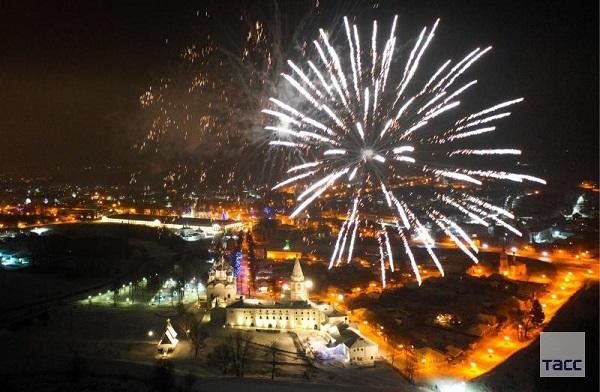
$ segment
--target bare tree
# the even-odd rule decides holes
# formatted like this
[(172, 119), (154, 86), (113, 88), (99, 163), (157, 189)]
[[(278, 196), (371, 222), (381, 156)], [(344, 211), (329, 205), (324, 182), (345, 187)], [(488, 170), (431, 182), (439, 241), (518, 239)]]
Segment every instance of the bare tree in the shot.
[(199, 349), (203, 346), (204, 342), (208, 336), (205, 326), (196, 318), (192, 316), (190, 321), (188, 337), (191, 341), (194, 352), (194, 359), (197, 359)]
[(405, 360), (405, 375), (410, 382), (414, 382), (414, 378), (416, 369), (417, 359), (416, 354), (413, 349), (409, 348), (405, 348), (404, 352)]
[(232, 364), (233, 360), (233, 351), (231, 345), (226, 343), (222, 343), (217, 345), (212, 352), (208, 354), (208, 360), (212, 365), (217, 367), (221, 370), (223, 374), (227, 374), (228, 370)]
[(275, 338), (269, 347), (271, 356), (271, 380), (274, 380), (276, 371), (277, 358), (279, 351), (279, 346), (278, 342)]
[(252, 335), (248, 332), (237, 331), (232, 337), (233, 341), (232, 345), (233, 347), (233, 353), (234, 365), (236, 372), (236, 376), (243, 378), (249, 349), (252, 342)]
[(195, 315), (187, 311), (183, 303), (178, 303), (176, 307), (177, 315), (176, 322), (180, 329), (184, 331), (188, 339), (190, 339), (190, 335), (191, 329), (195, 321)]

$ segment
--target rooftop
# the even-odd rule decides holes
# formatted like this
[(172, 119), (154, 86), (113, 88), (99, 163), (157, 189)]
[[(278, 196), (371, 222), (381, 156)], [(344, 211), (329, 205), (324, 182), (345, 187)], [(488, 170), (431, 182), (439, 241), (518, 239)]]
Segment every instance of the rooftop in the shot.
[(134, 220), (150, 222), (159, 221), (163, 224), (178, 224), (186, 226), (205, 225), (203, 226), (215, 224), (226, 225), (238, 223), (238, 221), (231, 219), (221, 220), (223, 219), (217, 219), (197, 218), (191, 217), (169, 216), (150, 214), (134, 214), (125, 213), (121, 214), (108, 215), (107, 218), (111, 219)]
[(273, 309), (271, 308), (280, 309), (310, 309), (313, 307), (306, 301), (280, 301), (272, 302), (266, 301), (248, 300), (244, 300), (243, 298), (229, 305), (228, 308), (232, 308), (259, 309)]

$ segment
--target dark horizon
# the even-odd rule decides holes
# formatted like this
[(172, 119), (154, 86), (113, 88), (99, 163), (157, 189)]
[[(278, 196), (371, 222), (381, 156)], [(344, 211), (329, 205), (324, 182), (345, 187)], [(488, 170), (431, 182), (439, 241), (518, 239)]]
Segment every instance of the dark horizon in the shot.
[[(125, 2), (88, 2), (84, 4), (61, 1), (50, 4), (31, 2), (9, 2), (0, 16), (4, 31), (0, 38), (0, 84), (1, 88), (0, 121), (0, 175), (38, 175), (86, 177), (86, 167), (92, 167), (92, 172), (104, 172), (107, 166), (119, 167), (119, 177), (126, 179), (137, 156), (131, 147), (145, 132), (141, 128), (139, 96), (176, 61), (181, 48), (194, 42), (195, 12), (203, 9), (203, 4), (178, 3), (170, 4), (134, 0)], [(480, 4), (474, 0), (448, 3), (426, 1), (415, 4), (382, 3), (372, 14), (384, 21), (393, 11), (399, 14), (404, 39), (412, 38), (421, 24), (428, 24), (438, 16), (443, 19), (437, 47), (460, 54), (467, 48), (489, 44), (494, 46), (493, 53), (478, 67), (477, 75), (493, 99), (524, 95), (526, 102), (515, 110), (510, 122), (503, 126), (500, 144), (515, 144), (524, 150), (521, 161), (530, 165), (531, 173), (547, 179), (550, 187), (598, 177), (598, 9), (594, 2), (544, 2)], [(321, 7), (327, 7), (332, 1), (323, 1)]]

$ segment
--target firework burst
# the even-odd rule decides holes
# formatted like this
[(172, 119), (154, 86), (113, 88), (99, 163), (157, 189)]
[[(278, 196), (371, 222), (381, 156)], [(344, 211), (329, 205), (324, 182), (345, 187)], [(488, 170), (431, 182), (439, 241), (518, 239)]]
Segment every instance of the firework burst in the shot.
[[(544, 184), (545, 180), (529, 175), (481, 168), (481, 158), (513, 157), (522, 153), (519, 149), (468, 147), (465, 143), (495, 131), (497, 121), (509, 116), (508, 107), (520, 102), (523, 98), (511, 99), (466, 115), (459, 112), (462, 96), (473, 89), (477, 81), (462, 82), (462, 75), (492, 48), (475, 48), (459, 61), (446, 60), (422, 83), (415, 78), (425, 54), (435, 35), (439, 19), (430, 27), (423, 28), (410, 51), (400, 61), (395, 58), (397, 15), (384, 39), (380, 39), (377, 21), (373, 21), (369, 44), (361, 42), (358, 27), (344, 18), (345, 45), (337, 51), (326, 31), (320, 28), (318, 39), (312, 41), (316, 55), (303, 66), (288, 60), (289, 72), (281, 74), (297, 97), (293, 102), (271, 98), (271, 106), (262, 112), (272, 120), (266, 128), (273, 136), (272, 147), (299, 150), (305, 160), (286, 171), (290, 174), (272, 189), (291, 186), (304, 187), (297, 196), (297, 205), (289, 216), (297, 217), (322, 195), (340, 185), (347, 190), (350, 201), (346, 216), (338, 234), (328, 268), (351, 262), (358, 229), (366, 220), (364, 211), (377, 194), (384, 201), (389, 213), (378, 215), (380, 264), (382, 283), (385, 288), (385, 269), (395, 270), (389, 234), (398, 236), (419, 285), (422, 279), (409, 243), (414, 240), (424, 247), (440, 273), (445, 273), (433, 250), (435, 243), (426, 226), (436, 226), (476, 263), (478, 248), (464, 230), (443, 211), (450, 209), (481, 225), (497, 225), (517, 235), (522, 235), (509, 221), (515, 218), (510, 212), (468, 193), (468, 189), (481, 186), (485, 182), (503, 180), (516, 182), (531, 181)], [(433, 190), (428, 200), (406, 191), (403, 185), (410, 178), (429, 184)], [(448, 182), (455, 186), (448, 190)], [(457, 186), (466, 190), (456, 191)]]

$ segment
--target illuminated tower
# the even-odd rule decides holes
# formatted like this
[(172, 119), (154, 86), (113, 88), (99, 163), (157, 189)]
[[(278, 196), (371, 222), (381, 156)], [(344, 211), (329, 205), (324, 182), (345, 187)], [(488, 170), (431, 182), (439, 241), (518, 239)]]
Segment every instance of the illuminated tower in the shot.
[(299, 260), (296, 259), (291, 277), (290, 288), (290, 299), (293, 301), (307, 301), (308, 297), (305, 284), (304, 277)]

